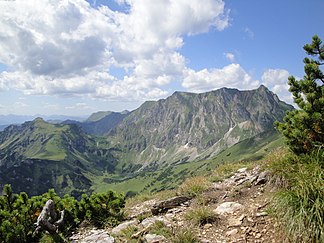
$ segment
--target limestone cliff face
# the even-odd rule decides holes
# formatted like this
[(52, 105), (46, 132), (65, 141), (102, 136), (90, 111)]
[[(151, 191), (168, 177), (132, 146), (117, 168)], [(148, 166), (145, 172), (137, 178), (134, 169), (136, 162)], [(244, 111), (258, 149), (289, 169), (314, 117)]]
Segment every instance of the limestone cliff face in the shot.
[(238, 142), (269, 130), (273, 129), (273, 124), (275, 120), (282, 120), (286, 111), (294, 108), (279, 100), (276, 95), (262, 85), (258, 89), (249, 91), (241, 91), (234, 89), (223, 88), (215, 91), (199, 94), (180, 92), (176, 92), (166, 99), (163, 99), (156, 102), (147, 102), (127, 116), (109, 135), (115, 142), (122, 145), (127, 150), (134, 151), (136, 162), (144, 162), (169, 160), (187, 156), (192, 159), (209, 151), (209, 154), (214, 154)]

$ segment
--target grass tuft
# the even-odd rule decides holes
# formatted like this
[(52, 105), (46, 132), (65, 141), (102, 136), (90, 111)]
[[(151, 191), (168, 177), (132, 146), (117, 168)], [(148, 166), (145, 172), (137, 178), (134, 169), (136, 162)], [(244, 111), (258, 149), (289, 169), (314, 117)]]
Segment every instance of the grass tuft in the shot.
[(280, 183), (281, 189), (274, 198), (272, 204), (272, 210), (280, 223), (286, 234), (287, 238), (293, 242), (324, 242), (324, 168), (323, 164), (324, 158), (324, 153), (322, 152), (317, 154), (297, 156), (290, 154), (282, 157), (272, 164), (270, 163), (268, 167), (273, 175), (273, 180)]
[(219, 182), (230, 177), (236, 173), (238, 169), (245, 168), (251, 169), (255, 167), (256, 163), (252, 162), (245, 162), (239, 161), (241, 162), (237, 162), (221, 164), (216, 168), (211, 176), (211, 181), (215, 182)]
[(203, 207), (198, 207), (191, 210), (187, 212), (187, 213), (185, 216), (186, 219), (192, 222), (192, 224), (199, 227), (204, 225), (208, 223), (212, 223), (216, 221), (218, 219), (216, 214), (208, 207), (202, 206)]
[(160, 221), (156, 221), (150, 228), (149, 232), (152, 234), (161, 235), (167, 238), (168, 239), (172, 237), (172, 230), (166, 226), (164, 222)]
[(202, 176), (198, 176), (196, 177), (188, 178), (180, 185), (179, 190), (180, 194), (184, 195), (191, 196), (195, 197), (201, 194), (205, 191), (210, 187), (211, 183), (207, 178)]
[(171, 242), (174, 243), (196, 243), (200, 242), (194, 230), (189, 228), (185, 229), (181, 228), (182, 229), (178, 229), (175, 231), (175, 235), (171, 238)]

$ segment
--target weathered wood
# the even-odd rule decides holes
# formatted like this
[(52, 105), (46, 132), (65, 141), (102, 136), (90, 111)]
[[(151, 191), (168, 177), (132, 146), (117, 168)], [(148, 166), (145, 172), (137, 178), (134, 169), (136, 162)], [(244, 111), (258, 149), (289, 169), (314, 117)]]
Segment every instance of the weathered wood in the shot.
[(64, 218), (64, 210), (60, 212), (60, 217), (57, 221), (57, 215), (55, 211), (55, 204), (53, 200), (49, 199), (46, 203), (41, 212), (41, 213), (38, 218), (36, 224), (35, 222), (36, 228), (36, 233), (37, 233), (42, 230), (46, 230), (51, 233), (55, 233), (58, 229), (59, 226), (63, 224)]

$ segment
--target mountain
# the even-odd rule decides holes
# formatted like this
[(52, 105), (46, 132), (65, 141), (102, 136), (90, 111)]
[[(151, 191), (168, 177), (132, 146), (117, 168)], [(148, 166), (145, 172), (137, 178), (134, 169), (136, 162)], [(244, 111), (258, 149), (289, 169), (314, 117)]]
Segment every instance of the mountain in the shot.
[(94, 113), (86, 120), (84, 122), (80, 122), (73, 120), (67, 120), (61, 123), (66, 124), (76, 124), (80, 126), (87, 134), (95, 135), (99, 136), (104, 135), (108, 133), (113, 129), (120, 124), (123, 119), (129, 114), (129, 111), (118, 112), (104, 111), (99, 111), (101, 112)]
[(273, 125), (274, 121), (283, 119), (287, 110), (294, 108), (279, 100), (277, 96), (262, 85), (256, 90), (243, 91), (225, 88), (200, 94), (181, 92), (176, 92), (168, 98), (157, 101), (146, 102), (136, 110), (130, 113), (115, 129), (110, 132), (108, 139), (112, 140), (114, 144), (120, 146), (122, 150), (127, 151), (127, 155), (121, 159), (144, 164), (149, 164), (154, 161), (161, 162), (172, 162), (202, 158), (213, 156), (225, 149), (241, 141), (266, 131), (274, 129)]
[(4, 130), (5, 128), (9, 126), (10, 125), (0, 125), (0, 132)]
[(8, 115), (0, 115), (0, 126), (7, 127), (8, 125), (17, 124), (21, 124), (27, 121), (31, 121), (37, 118), (38, 117), (40, 117), (47, 121), (51, 121), (53, 123), (59, 123), (65, 120), (70, 120), (81, 121), (85, 119), (84, 117), (67, 116), (61, 115), (53, 115), (49, 116), (41, 115), (30, 116), (26, 115), (16, 115), (10, 114)]
[(25, 123), (21, 125), (12, 125), (6, 128), (0, 135), (0, 181), (3, 183), (11, 183), (15, 191), (25, 191), (31, 195), (35, 195), (43, 193), (50, 188), (55, 188), (61, 195), (68, 193), (79, 197), (83, 192), (88, 192), (91, 185), (91, 177), (100, 175), (103, 172), (113, 170), (116, 161), (112, 153), (106, 149), (99, 149), (98, 142), (87, 135), (76, 125), (70, 125), (52, 124), (45, 122), (42, 118), (38, 118), (33, 121)]
[(95, 122), (100, 120), (108, 115), (112, 113), (112, 111), (98, 111), (100, 112), (96, 112), (90, 115), (85, 121), (86, 123)]
[(70, 120), (59, 124), (49, 123), (40, 118), (18, 125), (11, 125), (0, 133), (0, 187), (7, 183), (12, 184), (14, 191), (25, 191), (32, 195), (40, 194), (53, 187), (60, 195), (69, 194), (79, 197), (83, 192), (102, 191), (111, 188), (128, 192), (150, 191), (173, 187), (191, 173), (201, 170), (215, 168), (217, 164), (236, 159), (257, 159), (264, 156), (264, 152), (272, 149), (280, 144), (281, 138), (274, 130), (273, 124), (274, 120), (282, 120), (287, 110), (293, 109), (293, 107), (279, 100), (277, 96), (261, 85), (258, 89), (246, 91), (224, 88), (210, 92), (197, 94), (184, 92), (176, 92), (168, 98), (157, 101), (148, 101), (132, 112), (101, 112), (93, 114), (84, 122)]

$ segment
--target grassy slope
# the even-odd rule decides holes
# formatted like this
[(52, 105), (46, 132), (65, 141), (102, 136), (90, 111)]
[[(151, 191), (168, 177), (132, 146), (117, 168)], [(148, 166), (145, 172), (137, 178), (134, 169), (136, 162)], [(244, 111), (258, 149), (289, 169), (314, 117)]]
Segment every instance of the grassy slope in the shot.
[(252, 139), (245, 140), (222, 152), (213, 159), (203, 160), (169, 166), (167, 165), (162, 166), (162, 169), (156, 170), (153, 168), (149, 168), (145, 171), (139, 172), (136, 175), (125, 177), (122, 180), (120, 175), (106, 173), (102, 176), (94, 177), (92, 189), (95, 191), (102, 192), (111, 189), (117, 191), (121, 191), (126, 193), (130, 191), (137, 192), (153, 192), (165, 189), (170, 189), (174, 188), (182, 182), (187, 177), (196, 175), (205, 174), (214, 169), (221, 164), (249, 160), (253, 161), (261, 159), (270, 151), (282, 145), (283, 145), (283, 138), (277, 133), (267, 133), (260, 137), (256, 137)]

